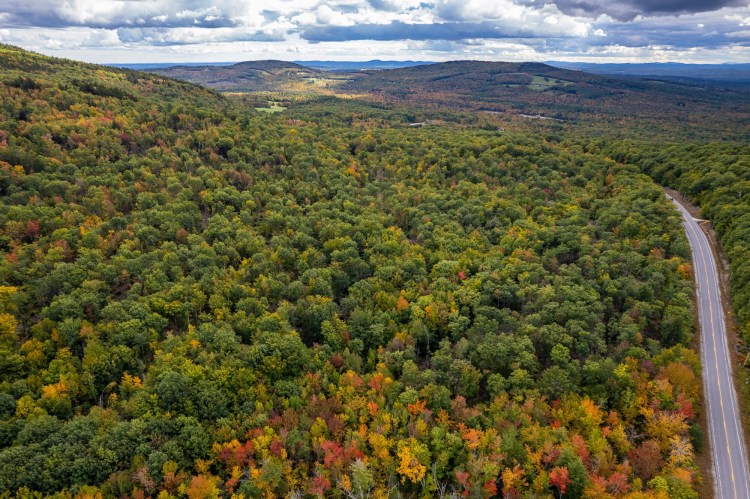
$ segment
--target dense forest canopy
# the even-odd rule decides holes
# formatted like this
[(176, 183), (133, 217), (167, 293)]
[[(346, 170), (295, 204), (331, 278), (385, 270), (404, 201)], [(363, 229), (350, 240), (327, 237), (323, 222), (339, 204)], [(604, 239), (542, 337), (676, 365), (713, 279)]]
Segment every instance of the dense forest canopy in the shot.
[(331, 101), (326, 116), (310, 108), (270, 115), (195, 86), (156, 76), (52, 59), (1, 45), (0, 58), (0, 493), (25, 497), (51, 494), (117, 497), (273, 497), (425, 497), (459, 495), (475, 497), (696, 497), (702, 479), (693, 452), (701, 449), (699, 361), (690, 344), (693, 326), (688, 245), (676, 211), (649, 177), (561, 134), (510, 131), (455, 122), (415, 129), (349, 102)]
[[(736, 349), (746, 358), (750, 341), (750, 233), (750, 198), (747, 194), (750, 186), (750, 147), (743, 143), (703, 143), (697, 142), (663, 145), (648, 143), (609, 143), (595, 141), (586, 146), (610, 155), (620, 161), (639, 166), (641, 170), (659, 182), (677, 189), (702, 208), (703, 215), (712, 222), (729, 264), (731, 299), (739, 328)], [(738, 384), (746, 399), (750, 396), (749, 371), (741, 368), (739, 374), (743, 383)]]

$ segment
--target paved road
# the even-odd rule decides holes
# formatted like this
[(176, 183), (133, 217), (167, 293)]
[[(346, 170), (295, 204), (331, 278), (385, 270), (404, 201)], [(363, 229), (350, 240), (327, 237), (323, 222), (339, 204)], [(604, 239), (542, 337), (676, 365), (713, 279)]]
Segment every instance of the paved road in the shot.
[(693, 263), (697, 287), (697, 301), (701, 329), (702, 359), (710, 441), (714, 471), (714, 479), (717, 498), (750, 499), (750, 479), (744, 437), (732, 374), (732, 363), (725, 331), (725, 321), (722, 306), (717, 267), (708, 239), (695, 220), (684, 207), (675, 201), (683, 216), (683, 223), (693, 252)]

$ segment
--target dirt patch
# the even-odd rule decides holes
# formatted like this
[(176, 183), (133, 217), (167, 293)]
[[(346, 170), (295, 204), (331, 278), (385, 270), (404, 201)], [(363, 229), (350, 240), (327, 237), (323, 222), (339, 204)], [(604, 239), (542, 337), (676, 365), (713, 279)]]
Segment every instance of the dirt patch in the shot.
[(666, 187), (662, 187), (665, 192), (676, 200), (695, 218), (702, 218), (702, 214), (700, 208), (693, 205), (679, 192), (673, 189)]

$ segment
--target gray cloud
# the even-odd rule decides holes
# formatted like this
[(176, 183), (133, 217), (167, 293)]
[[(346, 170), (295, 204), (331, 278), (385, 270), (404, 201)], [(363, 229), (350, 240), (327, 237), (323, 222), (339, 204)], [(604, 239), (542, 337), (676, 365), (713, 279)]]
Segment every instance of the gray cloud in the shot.
[(191, 45), (207, 43), (250, 42), (280, 42), (286, 40), (287, 34), (282, 31), (272, 32), (248, 30), (239, 28), (207, 29), (202, 27), (180, 28), (169, 30), (152, 27), (148, 28), (120, 28), (116, 31), (119, 39), (124, 43), (145, 43), (152, 46), (164, 46)]
[(69, 2), (61, 2), (57, 0), (3, 0), (0, 10), (3, 14), (2, 23), (3, 27), (33, 27), (62, 28), (83, 26), (92, 28), (113, 29), (124, 27), (165, 28), (200, 26), (208, 28), (220, 28), (237, 26), (237, 22), (231, 19), (225, 11), (209, 3), (195, 0), (155, 2), (149, 2), (137, 0), (81, 0)]
[[(614, 0), (599, 1), (593, 0), (555, 0), (555, 3), (561, 11), (571, 15), (582, 16), (593, 18), (605, 14), (619, 21), (630, 21), (639, 15), (644, 16), (667, 15), (715, 11), (724, 7), (748, 6), (749, 2), (745, 0)], [(532, 3), (535, 0), (526, 0)]]
[(394, 12), (422, 9), (434, 9), (437, 5), (433, 2), (421, 2), (413, 6), (405, 7), (401, 3), (396, 0), (367, 0), (367, 3), (373, 8), (377, 10), (390, 12)]
[(675, 48), (699, 48), (710, 49), (724, 47), (731, 44), (738, 45), (750, 41), (750, 32), (742, 33), (743, 15), (733, 21), (727, 18), (726, 14), (721, 12), (687, 15), (674, 18), (655, 17), (639, 19), (628, 23), (612, 22), (599, 25), (606, 32), (607, 36), (589, 40), (589, 45), (615, 44), (630, 47), (661, 46), (667, 46)]
[(336, 6), (336, 10), (343, 13), (356, 13), (360, 11), (360, 5), (356, 4), (341, 4)]
[(446, 40), (450, 41), (479, 38), (485, 39), (524, 38), (534, 38), (544, 36), (543, 32), (533, 26), (499, 27), (495, 22), (469, 23), (460, 23), (456, 22), (427, 24), (412, 24), (395, 21), (385, 25), (379, 24), (365, 24), (350, 26), (314, 26), (301, 29), (302, 38), (314, 42), (326, 42), (352, 40), (377, 40), (381, 41), (396, 40)]

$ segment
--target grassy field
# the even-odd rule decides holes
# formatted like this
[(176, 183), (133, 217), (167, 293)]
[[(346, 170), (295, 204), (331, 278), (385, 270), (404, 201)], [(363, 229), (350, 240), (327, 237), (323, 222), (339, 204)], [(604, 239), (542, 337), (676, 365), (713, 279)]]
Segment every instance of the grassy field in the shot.
[(282, 106), (277, 102), (269, 101), (267, 107), (256, 107), (255, 110), (261, 112), (269, 113), (270, 114), (277, 113), (285, 111), (287, 107)]
[(573, 82), (546, 77), (538, 76), (533, 76), (531, 83), (529, 83), (528, 88), (532, 90), (543, 91), (555, 86), (568, 86), (573, 84)]

